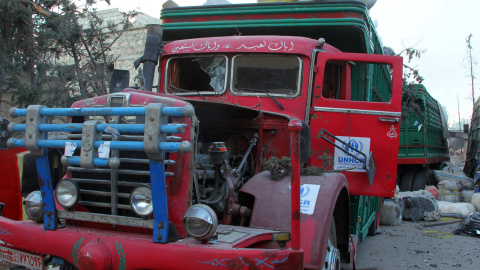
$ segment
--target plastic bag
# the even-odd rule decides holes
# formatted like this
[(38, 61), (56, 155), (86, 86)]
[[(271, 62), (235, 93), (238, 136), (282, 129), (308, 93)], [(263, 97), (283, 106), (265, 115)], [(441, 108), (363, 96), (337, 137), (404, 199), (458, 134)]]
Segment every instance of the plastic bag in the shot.
[(463, 235), (465, 235), (480, 236), (480, 213), (478, 212), (473, 212), (467, 217), (463, 223), (462, 223), (455, 229), (454, 234)]
[(440, 182), (445, 180), (449, 180), (458, 182), (462, 185), (462, 189), (473, 189), (474, 184), (473, 179), (468, 177), (462, 172), (454, 172), (454, 173), (447, 171), (434, 170), (434, 175), (436, 179)]
[(401, 223), (402, 217), (401, 212), (401, 208), (399, 204), (391, 200), (385, 200), (383, 205), (381, 206), (380, 213), (380, 225), (395, 226)]
[[(419, 190), (421, 191), (407, 192), (401, 192), (395, 197), (399, 203), (402, 209), (402, 216), (403, 220), (408, 220), (415, 221), (424, 220), (425, 215), (423, 214), (430, 212), (436, 212), (438, 208), (437, 202), (430, 192), (425, 190)], [(434, 214), (429, 214), (431, 215), (427, 215), (427, 219), (430, 220), (434, 219), (438, 216)]]

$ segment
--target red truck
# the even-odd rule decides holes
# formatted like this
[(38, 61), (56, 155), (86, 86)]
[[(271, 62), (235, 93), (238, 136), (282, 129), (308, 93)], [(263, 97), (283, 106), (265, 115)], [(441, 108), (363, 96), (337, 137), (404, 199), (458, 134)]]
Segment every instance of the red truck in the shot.
[[(120, 92), (76, 102), (69, 108), (48, 108), (36, 105), (10, 111), (13, 117), (26, 117), (26, 124), (9, 125), (11, 132), (25, 132), (24, 139), (9, 139), (9, 147), (27, 147), (35, 156), (40, 189), (29, 194), (25, 201), (25, 210), (31, 220), (20, 222), (0, 217), (0, 248), (2, 259), (40, 270), (48, 263), (61, 264), (63, 268), (100, 269), (334, 269), (354, 267), (356, 245), (377, 223), (379, 197), (393, 197), (396, 179), (402, 88), (402, 58), (383, 55), (365, 6), (357, 2), (322, 2), (318, 3), (284, 3), (175, 8), (163, 9), (163, 39), (156, 27), (149, 28), (143, 59), (145, 90), (126, 89)], [(62, 162), (67, 168), (67, 174), (54, 186), (49, 168), (47, 149), (64, 148)], [(48, 132), (69, 132), (68, 140), (48, 139)], [(69, 117), (69, 124), (49, 124), (49, 116)], [(157, 91), (153, 92), (153, 75), (157, 62), (159, 73)], [(328, 44), (330, 38), (336, 47)]]

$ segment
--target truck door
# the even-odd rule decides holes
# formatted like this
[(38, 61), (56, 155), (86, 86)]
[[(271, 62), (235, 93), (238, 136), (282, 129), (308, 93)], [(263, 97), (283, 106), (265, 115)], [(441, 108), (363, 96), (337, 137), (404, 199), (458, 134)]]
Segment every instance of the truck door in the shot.
[(351, 194), (360, 195), (390, 197), (394, 196), (399, 142), (401, 109), (402, 75), (402, 58), (391, 56), (364, 54), (319, 52), (317, 56), (317, 70), (313, 85), (309, 120), (312, 134), (312, 149), (311, 164), (344, 173), (349, 181), (349, 189)]

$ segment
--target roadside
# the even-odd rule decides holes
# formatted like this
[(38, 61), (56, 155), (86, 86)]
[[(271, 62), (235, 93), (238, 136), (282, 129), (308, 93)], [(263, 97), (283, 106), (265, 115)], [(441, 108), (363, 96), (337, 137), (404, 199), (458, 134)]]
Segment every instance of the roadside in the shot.
[[(402, 221), (400, 225), (396, 226), (381, 226), (382, 233), (373, 237), (367, 237), (359, 246), (357, 255), (356, 268), (360, 270), (420, 269), (467, 269), (480, 269), (480, 262), (478, 259), (480, 252), (479, 237), (454, 235), (453, 232), (458, 225), (458, 223), (433, 227), (423, 228), (423, 225), (441, 223), (444, 221), (429, 222), (416, 222)], [(444, 234), (424, 234), (424, 231), (438, 231), (452, 234), (452, 236)], [(448, 238), (438, 238), (435, 236), (442, 237)]]

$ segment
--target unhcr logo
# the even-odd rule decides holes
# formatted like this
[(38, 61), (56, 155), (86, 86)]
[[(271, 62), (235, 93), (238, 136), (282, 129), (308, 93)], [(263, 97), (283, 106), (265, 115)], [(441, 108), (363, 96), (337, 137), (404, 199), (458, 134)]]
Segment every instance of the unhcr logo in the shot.
[(349, 144), (344, 146), (344, 149), (351, 154), (355, 155), (356, 156), (360, 155), (360, 153), (352, 149), (355, 149), (361, 152), (362, 152), (363, 148), (363, 143), (360, 141), (356, 141), (355, 139), (351, 139), (353, 140), (350, 140)]

